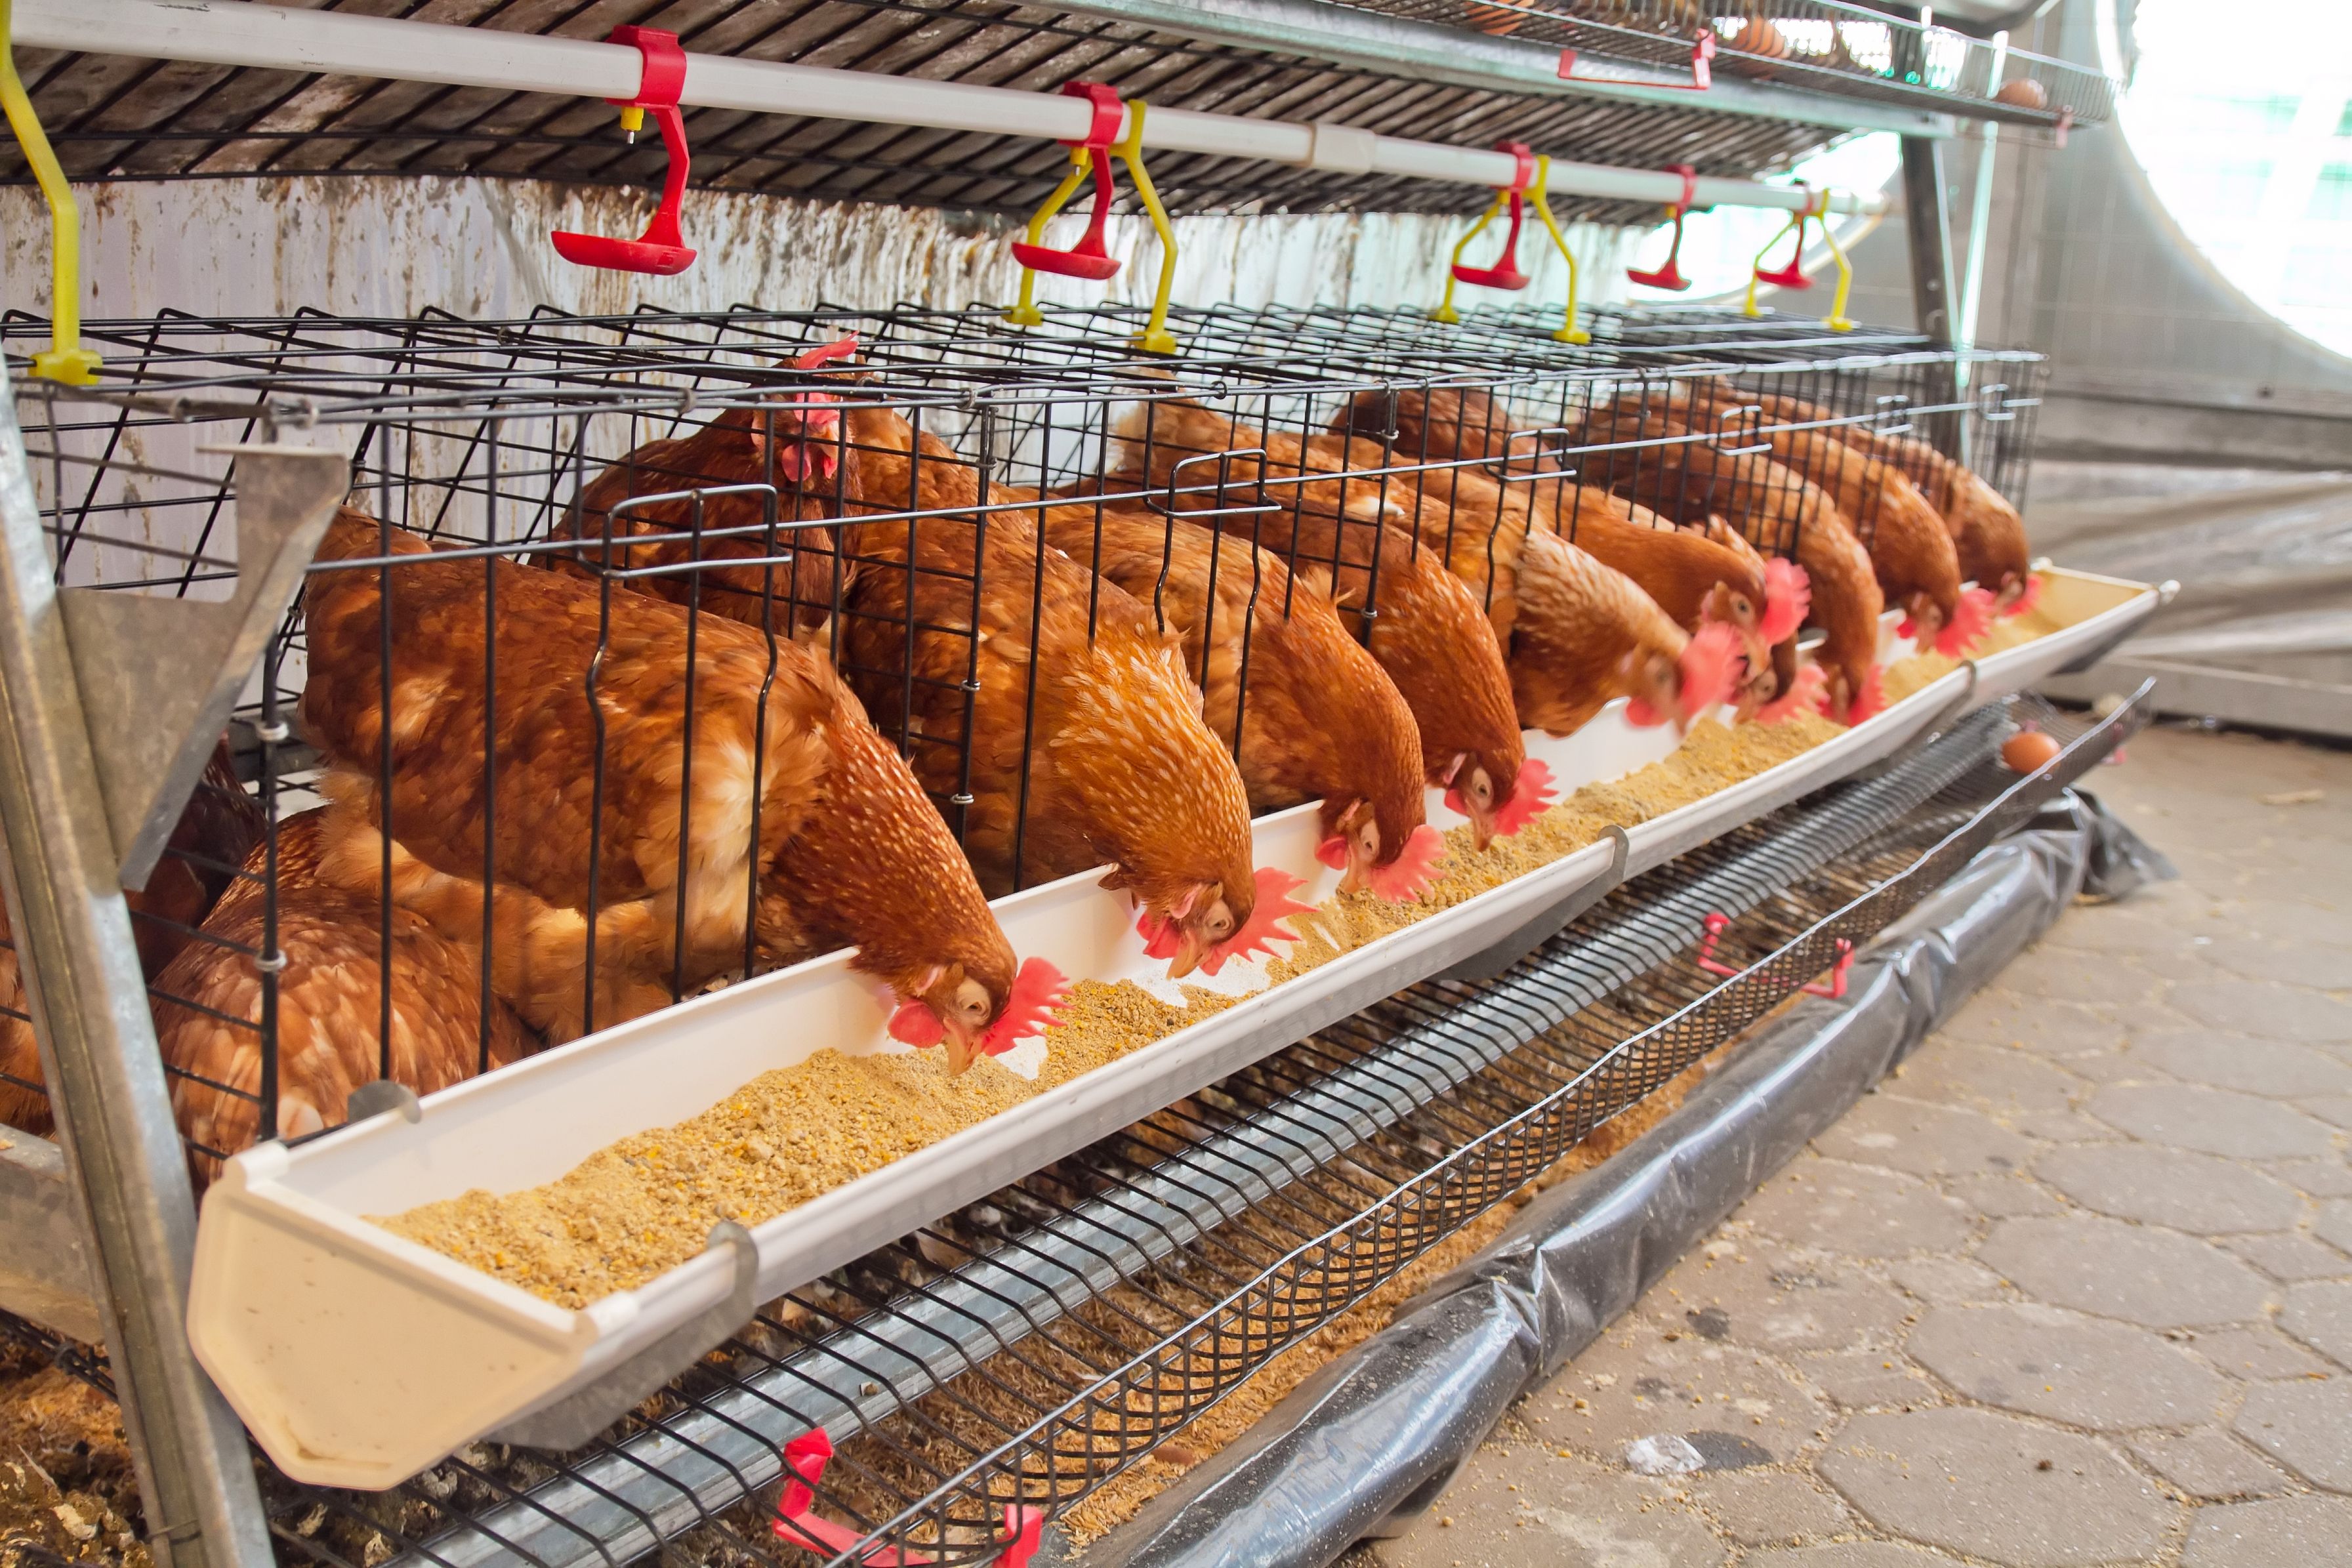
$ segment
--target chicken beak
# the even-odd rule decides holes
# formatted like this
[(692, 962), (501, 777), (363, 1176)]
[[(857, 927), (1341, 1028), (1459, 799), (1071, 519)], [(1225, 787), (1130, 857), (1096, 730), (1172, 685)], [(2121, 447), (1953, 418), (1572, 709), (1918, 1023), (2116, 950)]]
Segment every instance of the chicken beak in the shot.
[(1181, 979), (1195, 972), (1205, 954), (1205, 944), (1198, 932), (1189, 928), (1179, 928), (1177, 950), (1169, 962), (1168, 978)]
[(962, 1018), (951, 1016), (944, 1021), (945, 1033), (941, 1042), (945, 1053), (948, 1070), (950, 1076), (961, 1076), (970, 1068), (979, 1053), (977, 1033)]
[(1371, 857), (1351, 835), (1349, 840), (1347, 868), (1338, 890), (1341, 893), (1350, 893), (1360, 890), (1369, 884), (1371, 868)]
[(1492, 806), (1481, 808), (1474, 805), (1468, 813), (1474, 835), (1474, 847), (1482, 853), (1490, 846), (1496, 835), (1496, 808)]

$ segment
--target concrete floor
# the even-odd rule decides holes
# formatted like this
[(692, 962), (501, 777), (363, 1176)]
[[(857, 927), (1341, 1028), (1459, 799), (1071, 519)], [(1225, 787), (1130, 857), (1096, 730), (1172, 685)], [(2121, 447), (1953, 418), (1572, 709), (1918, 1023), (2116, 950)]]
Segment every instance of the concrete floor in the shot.
[[(2352, 1401), (2352, 752), (2170, 729), (2147, 734), (2090, 784), (2181, 868), (2183, 879), (2115, 905), (2076, 908), (1891, 1079), (1762, 1189), (1555, 1381), (1524, 1399), (1430, 1513), (1400, 1539), (1359, 1546), (1347, 1568), (1922, 1568), (1948, 1563), (2310, 1568), (2351, 1561)], [(1647, 1450), (1696, 1470), (1645, 1476), (1628, 1464)]]

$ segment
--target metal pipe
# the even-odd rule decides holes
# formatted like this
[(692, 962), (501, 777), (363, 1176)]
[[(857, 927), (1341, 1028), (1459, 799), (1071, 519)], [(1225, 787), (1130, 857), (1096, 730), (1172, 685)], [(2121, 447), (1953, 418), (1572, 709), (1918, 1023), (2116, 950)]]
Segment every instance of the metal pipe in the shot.
[[(1997, 157), (1999, 124), (1989, 121), (1982, 126), (1982, 140), (1971, 196), (1970, 223), (1955, 346), (1963, 355), (1975, 343), (1979, 319)], [(2006, 30), (1996, 32), (1991, 40), (1990, 80), (1998, 84), (2004, 68), (2010, 35)], [(1969, 386), (1969, 369), (1964, 359), (1954, 366), (1956, 390), (1965, 395)]]
[(1573, 79), (1562, 78), (1559, 46), (1362, 8), (1338, 8), (1316, 0), (1061, 0), (1060, 10), (1135, 24), (1202, 41), (1286, 54), (1477, 89), (1522, 95), (1580, 96), (1649, 105), (1699, 107), (1723, 113), (1937, 138), (1955, 136), (1955, 117), (1938, 110), (1873, 101), (1718, 73), (1706, 93), (1692, 92), (1689, 71), (1580, 56)]
[(157, 1560), (172, 1568), (246, 1568), (272, 1559), (245, 1431), (194, 1358), (184, 1325), (196, 1218), (188, 1171), (171, 1106), (59, 600), (5, 367), (0, 367), (0, 826), (7, 846), (1, 872), (54, 1118), (107, 1297), (106, 1336)]
[[(28, 47), (622, 100), (637, 91), (643, 59), (634, 47), (506, 31), (263, 5), (191, 5), (173, 0), (18, 0), (15, 37)], [(1058, 140), (1085, 137), (1092, 112), (1086, 101), (1059, 95), (692, 53), (681, 97), (684, 105)], [(1146, 148), (1305, 164), (1314, 161), (1315, 126), (1172, 110), (1158, 110), (1146, 121)], [(1496, 187), (1514, 177), (1514, 160), (1495, 151), (1375, 136), (1370, 173)], [(1554, 161), (1549, 180), (1552, 192), (1665, 205), (1681, 198), (1681, 178), (1665, 173)], [(1728, 179), (1700, 180), (1697, 198), (1704, 204), (1798, 210), (1808, 198), (1800, 189)], [(1877, 214), (1887, 205), (1881, 195), (1841, 194), (1831, 201), (1835, 213)]]

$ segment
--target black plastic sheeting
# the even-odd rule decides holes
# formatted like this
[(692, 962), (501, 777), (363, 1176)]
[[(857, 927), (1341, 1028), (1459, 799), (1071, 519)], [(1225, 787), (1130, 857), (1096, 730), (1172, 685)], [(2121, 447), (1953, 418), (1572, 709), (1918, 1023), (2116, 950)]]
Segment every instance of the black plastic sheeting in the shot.
[(2173, 873), (2168, 864), (2083, 792), (2054, 798), (2025, 830), (1988, 847), (1856, 959), (1843, 1000), (1808, 998), (1769, 1023), (1665, 1121), (1604, 1165), (1537, 1197), (1495, 1246), (1416, 1299), (1405, 1316), (1308, 1380), (1244, 1436), (1083, 1554), (1087, 1568), (1323, 1568), (1355, 1542), (1428, 1506), (1517, 1398), (1582, 1350), (1774, 1171), (1801, 1150), (2054, 921), (2078, 893), (2106, 900)]

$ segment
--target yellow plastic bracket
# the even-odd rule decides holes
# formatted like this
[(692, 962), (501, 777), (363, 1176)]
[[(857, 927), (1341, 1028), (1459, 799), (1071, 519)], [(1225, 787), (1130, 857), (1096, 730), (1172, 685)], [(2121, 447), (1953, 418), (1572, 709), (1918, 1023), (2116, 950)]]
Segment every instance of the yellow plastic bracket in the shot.
[(1166, 327), (1178, 255), (1177, 242), (1171, 223), (1142, 159), (1141, 143), (1147, 104), (1140, 100), (1128, 100), (1129, 133), (1110, 149), (1124, 163), (1162, 247), (1160, 267), (1151, 312), (1143, 331), (1134, 340), (1138, 347), (1150, 353), (1173, 354), (1179, 352), (1179, 342)]
[(101, 356), (79, 344), (80, 258), (79, 213), (69, 187), (13, 62), (12, 0), (0, 0), (0, 104), (48, 205), (52, 227), (52, 347), (34, 357), (31, 374), (68, 384), (94, 384)]
[[(1070, 149), (1071, 169), (1028, 222), (1025, 239), (1032, 246), (1042, 244), (1046, 225), (1055, 216), (1090, 172), (1089, 155), (1084, 145)], [(1016, 305), (1005, 313), (1004, 320), (1022, 328), (1041, 325), (1044, 318), (1033, 300), (1036, 272), (1024, 266)]]
[(1853, 278), (1851, 265), (1838, 239), (1829, 216), (1830, 193), (1825, 189), (1822, 195), (1818, 213), (1823, 236), (1838, 269), (1839, 279), (1829, 314), (1823, 323), (1832, 331), (1843, 331), (1853, 330), (1858, 323), (1845, 315)]
[(1822, 231), (1838, 269), (1839, 279), (1824, 325), (1834, 331), (1852, 331), (1858, 323), (1845, 315), (1853, 278), (1851, 265), (1839, 242), (1830, 217), (1831, 193), (1825, 189), (1806, 206), (1792, 214), (1759, 251), (1750, 267), (1743, 310), (1749, 318), (1763, 314), (1756, 300), (1763, 260), (1793, 228), (1801, 231), (1801, 222), (1808, 217), (1820, 219)]
[(1760, 317), (1762, 312), (1757, 301), (1760, 270), (1765, 258), (1790, 231), (1798, 226), (1802, 214), (1791, 214), (1759, 251), (1751, 263), (1742, 312), (1748, 317)]
[[(1591, 340), (1590, 332), (1577, 327), (1578, 285), (1577, 262), (1548, 203), (1549, 156), (1538, 155), (1536, 178), (1528, 194), (1536, 212), (1559, 252), (1567, 269), (1568, 284), (1563, 326), (1551, 334), (1555, 341), (1571, 344), (1588, 344)], [(1449, 268), (1449, 307), (1452, 274)]]
[(1468, 247), (1503, 209), (1508, 198), (1508, 191), (1498, 190), (1487, 208), (1454, 247), (1446, 269), (1444, 289), (1440, 306), (1432, 312), (1432, 321), (1443, 323), (1459, 323), (1460, 318), (1453, 304), (1456, 283), (1454, 269), (1461, 261)]

